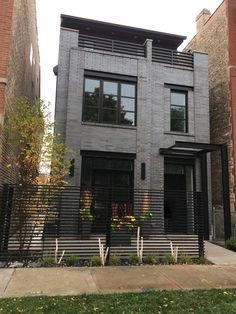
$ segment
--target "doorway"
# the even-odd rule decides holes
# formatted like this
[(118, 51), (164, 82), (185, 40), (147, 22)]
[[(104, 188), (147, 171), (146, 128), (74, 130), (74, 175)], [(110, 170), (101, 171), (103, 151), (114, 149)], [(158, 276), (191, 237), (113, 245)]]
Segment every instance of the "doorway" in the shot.
[(181, 160), (165, 159), (164, 178), (164, 213), (165, 229), (165, 233), (182, 234), (186, 234), (191, 232), (193, 228), (194, 212), (194, 206), (192, 198), (194, 187), (194, 177), (193, 179), (194, 168), (193, 161), (186, 162), (186, 160)]

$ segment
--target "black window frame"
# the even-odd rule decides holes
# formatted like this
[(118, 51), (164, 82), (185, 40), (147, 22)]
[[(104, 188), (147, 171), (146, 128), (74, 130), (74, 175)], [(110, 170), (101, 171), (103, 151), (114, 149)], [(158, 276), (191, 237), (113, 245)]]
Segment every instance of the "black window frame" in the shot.
[[(97, 72), (85, 71), (84, 76), (83, 97), (82, 120), (83, 122), (94, 123), (104, 124), (111, 125), (117, 125), (127, 127), (133, 127), (137, 126), (137, 79), (134, 77), (125, 76), (121, 75), (115, 75)], [(98, 116), (97, 121), (90, 121), (85, 118), (85, 107), (86, 109), (85, 101), (85, 97), (86, 93), (85, 88), (86, 79), (91, 79), (99, 81), (99, 87), (98, 110)], [(116, 122), (109, 122), (103, 121), (104, 105), (104, 95), (108, 95), (104, 93), (104, 82), (108, 82), (117, 83), (117, 101), (116, 118)], [(122, 84), (125, 84), (134, 86), (134, 97), (122, 96), (121, 90)], [(122, 98), (129, 99), (134, 99), (134, 111), (128, 110), (122, 110), (121, 106), (121, 102)], [(126, 124), (121, 122), (121, 113), (123, 112), (132, 113), (134, 116), (134, 124)]]
[[(179, 88), (171, 88), (170, 91), (170, 131), (184, 134), (188, 133), (189, 129), (188, 131), (188, 90)], [(184, 106), (180, 105), (172, 104), (171, 100), (171, 96), (173, 92), (174, 93), (185, 95), (185, 104)], [(185, 118), (178, 119), (174, 118), (174, 119), (172, 117), (172, 108), (174, 107), (181, 108), (185, 108)], [(183, 131), (175, 130), (172, 129), (172, 120), (181, 120), (179, 121), (184, 121), (184, 129)]]

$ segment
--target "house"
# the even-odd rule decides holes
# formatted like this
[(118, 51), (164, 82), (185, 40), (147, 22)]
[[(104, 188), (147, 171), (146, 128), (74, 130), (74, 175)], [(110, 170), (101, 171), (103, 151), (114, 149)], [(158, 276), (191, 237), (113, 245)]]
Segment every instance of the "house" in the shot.
[[(229, 173), (230, 207), (233, 235), (236, 229), (235, 201), (235, 187), (236, 169), (235, 165), (236, 155), (235, 151), (236, 145), (235, 137), (236, 131), (235, 127), (236, 119), (236, 95), (235, 97), (236, 88), (235, 71), (236, 57), (235, 53), (236, 49), (235, 37), (236, 33), (236, 4), (234, 0), (225, 0), (219, 6), (212, 15), (207, 9), (203, 9), (197, 17), (196, 21), (197, 25), (197, 32), (185, 49), (185, 51), (203, 51), (208, 53), (209, 59), (209, 92), (210, 114), (210, 137), (211, 143), (218, 144), (227, 143), (229, 159)], [(213, 155), (212, 162), (212, 194), (213, 210), (214, 232), (214, 237), (219, 240), (224, 238), (224, 231), (222, 201), (221, 170), (220, 161), (218, 157)]]
[(10, 174), (9, 167), (7, 170), (5, 165), (9, 163), (8, 159), (11, 149), (7, 144), (7, 140), (3, 140), (4, 119), (7, 111), (14, 109), (14, 99), (18, 96), (25, 96), (33, 102), (40, 97), (40, 75), (39, 52), (37, 31), (36, 18), (36, 5), (35, 0), (0, 0), (0, 36), (1, 40), (0, 49), (0, 153), (1, 157), (0, 174), (0, 185), (4, 182), (10, 182), (15, 174)]
[[(64, 15), (61, 15), (59, 61), (53, 72), (57, 75), (57, 85), (55, 115), (55, 129), (69, 149), (73, 151), (72, 163), (69, 180), (72, 187), (65, 190), (66, 195), (71, 188), (80, 193), (79, 208), (62, 201), (60, 233), (65, 237), (69, 232), (73, 239), (80, 234), (91, 248), (93, 239), (101, 238), (117, 253), (120, 246), (136, 250), (136, 230), (132, 228), (136, 223), (141, 225), (141, 233), (150, 252), (159, 246), (169, 250), (169, 244), (171, 240), (183, 251), (195, 256), (203, 249), (203, 238), (209, 238), (209, 226), (211, 219), (211, 178), (209, 153), (220, 151), (225, 162), (225, 147), (210, 144), (208, 92), (208, 56), (204, 53), (193, 53), (176, 51), (186, 37), (154, 31)], [(224, 187), (227, 196), (227, 176)], [(121, 233), (123, 227), (130, 231)], [(88, 232), (83, 233), (84, 227)], [(119, 230), (123, 237), (119, 237)]]

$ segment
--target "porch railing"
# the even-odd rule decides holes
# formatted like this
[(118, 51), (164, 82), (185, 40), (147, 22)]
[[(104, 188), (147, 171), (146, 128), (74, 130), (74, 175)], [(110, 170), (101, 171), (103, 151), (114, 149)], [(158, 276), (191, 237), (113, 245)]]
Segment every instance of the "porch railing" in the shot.
[(184, 244), (184, 237), (197, 241), (197, 247), (202, 253), (203, 247), (203, 206), (201, 193), (189, 191), (173, 191), (143, 190), (123, 188), (98, 187), (94, 188), (66, 187), (32, 186), (27, 188), (15, 185), (7, 185), (1, 191), (0, 226), (0, 259), (32, 259), (54, 254), (56, 238), (60, 241), (62, 250), (63, 244), (67, 255), (78, 254), (85, 257), (98, 253), (98, 246), (97, 242), (99, 238), (116, 253), (128, 254), (136, 250), (136, 243), (137, 227), (141, 228), (141, 235), (144, 239), (145, 250), (152, 253), (165, 254), (164, 245), (169, 246), (168, 238), (172, 236), (180, 237), (183, 241), (183, 252), (197, 255), (196, 248)]
[[(81, 48), (87, 48), (92, 50), (105, 51), (116, 53), (124, 54), (134, 56), (146, 57), (146, 44), (140, 44), (110, 39), (100, 37), (96, 37), (87, 35), (79, 34), (78, 46)], [(180, 66), (189, 68), (193, 68), (194, 64), (193, 55), (192, 53), (181, 52), (174, 50), (161, 48), (154, 46), (152, 48), (152, 61), (155, 62), (176, 66)]]

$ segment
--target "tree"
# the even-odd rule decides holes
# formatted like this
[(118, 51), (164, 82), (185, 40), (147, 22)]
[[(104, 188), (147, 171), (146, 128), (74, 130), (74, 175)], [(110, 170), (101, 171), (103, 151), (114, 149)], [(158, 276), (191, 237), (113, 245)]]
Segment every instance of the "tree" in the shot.
[[(59, 196), (60, 194), (60, 188), (66, 184), (65, 178), (69, 170), (69, 161), (67, 157), (67, 150), (64, 144), (60, 140), (59, 134), (53, 134), (53, 124), (50, 119), (50, 115), (48, 112), (48, 107), (42, 100), (36, 101), (33, 105), (24, 97), (15, 99), (14, 110), (7, 113), (6, 126), (8, 142), (14, 152), (11, 156), (7, 167), (14, 167), (16, 174), (17, 184), (14, 188), (14, 195), (13, 210), (11, 213), (10, 237), (19, 239), (19, 247), (18, 251), (22, 256), (30, 250), (32, 239), (42, 233), (46, 221), (50, 219), (55, 219), (58, 211), (57, 200), (54, 193), (51, 197), (50, 185), (55, 185), (59, 187), (54, 189)], [(50, 172), (50, 179), (45, 187), (41, 187), (37, 186), (40, 167)]]
[(45, 170), (50, 172), (50, 180), (47, 184), (60, 185), (65, 185), (66, 183), (65, 178), (69, 170), (69, 161), (67, 157), (67, 150), (64, 144), (60, 140), (59, 134), (53, 134), (53, 124), (51, 121), (47, 104), (41, 100), (39, 100), (32, 104), (24, 97), (20, 97), (15, 100), (14, 110), (7, 113), (6, 125), (8, 140), (14, 152), (14, 156), (11, 156), (8, 167), (15, 167), (17, 174), (17, 182), (23, 186), (28, 185), (37, 184), (37, 180), (39, 173), (40, 167)]

